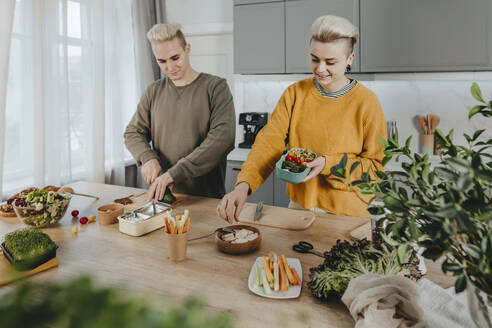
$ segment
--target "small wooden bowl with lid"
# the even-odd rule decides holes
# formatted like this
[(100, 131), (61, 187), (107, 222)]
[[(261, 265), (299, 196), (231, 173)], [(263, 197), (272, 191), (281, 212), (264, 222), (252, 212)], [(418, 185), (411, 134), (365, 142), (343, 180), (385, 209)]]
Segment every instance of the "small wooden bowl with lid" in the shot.
[(223, 239), (224, 235), (226, 235), (229, 233), (220, 231), (216, 235), (216, 242), (219, 250), (225, 253), (232, 254), (245, 254), (250, 253), (257, 250), (261, 243), (262, 237), (260, 231), (255, 227), (247, 225), (233, 225), (225, 227), (237, 231), (245, 229), (257, 234), (256, 238), (252, 240), (248, 240), (247, 242), (234, 243)]
[(121, 204), (114, 203), (110, 203), (102, 206), (98, 208), (98, 222), (103, 225), (107, 225), (111, 224), (118, 223), (118, 216), (122, 215), (124, 212), (124, 206)]

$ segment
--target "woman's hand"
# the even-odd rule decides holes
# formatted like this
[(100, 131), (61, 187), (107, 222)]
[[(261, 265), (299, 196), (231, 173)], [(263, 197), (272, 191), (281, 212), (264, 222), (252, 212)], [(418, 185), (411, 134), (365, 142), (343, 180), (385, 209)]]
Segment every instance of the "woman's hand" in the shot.
[(304, 178), (303, 182), (306, 182), (320, 174), (320, 173), (324, 168), (326, 164), (326, 160), (324, 156), (320, 156), (311, 162), (306, 163), (306, 167), (311, 168), (313, 168), (312, 169), (308, 175)]
[(167, 187), (169, 186), (171, 188), (174, 182), (173, 178), (172, 177), (168, 172), (166, 172), (155, 179), (148, 191), (148, 199), (147, 201), (153, 200), (157, 201), (161, 200), (164, 196), (166, 188)]
[(147, 184), (153, 184), (154, 180), (158, 177), (161, 172), (162, 169), (159, 162), (157, 158), (152, 158), (143, 164), (141, 172), (142, 176), (142, 177)]
[(249, 184), (245, 182), (242, 182), (235, 187), (233, 191), (225, 195), (217, 207), (217, 212), (218, 216), (225, 220), (229, 223), (232, 224), (239, 221), (239, 215), (246, 201), (248, 194), (249, 188)]

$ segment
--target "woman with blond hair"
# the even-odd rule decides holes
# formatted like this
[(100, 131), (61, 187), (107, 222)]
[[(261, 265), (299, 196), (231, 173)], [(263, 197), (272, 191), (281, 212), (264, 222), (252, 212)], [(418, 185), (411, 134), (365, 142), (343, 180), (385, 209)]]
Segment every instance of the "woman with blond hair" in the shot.
[(359, 176), (370, 168), (372, 172), (382, 169), (383, 149), (379, 141), (380, 137), (386, 137), (386, 124), (380, 104), (375, 94), (359, 82), (346, 77), (354, 58), (353, 50), (358, 38), (357, 28), (345, 18), (334, 16), (321, 16), (313, 22), (310, 49), (311, 70), (314, 76), (297, 82), (288, 87), (281, 97), (266, 126), (260, 131), (250, 152), (238, 176), (235, 189), (224, 196), (217, 209), (219, 216), (231, 223), (237, 221), (248, 196), (260, 187), (271, 173), (286, 147), (290, 149), (298, 147), (311, 150), (319, 156), (306, 166), (313, 169), (301, 184), (287, 184), (287, 194), (291, 200), (289, 207), (360, 217), (369, 217), (366, 205), (341, 183), (331, 180), (330, 168), (339, 163), (345, 153), (348, 155), (347, 168), (357, 161), (361, 163), (353, 173), (352, 178)]

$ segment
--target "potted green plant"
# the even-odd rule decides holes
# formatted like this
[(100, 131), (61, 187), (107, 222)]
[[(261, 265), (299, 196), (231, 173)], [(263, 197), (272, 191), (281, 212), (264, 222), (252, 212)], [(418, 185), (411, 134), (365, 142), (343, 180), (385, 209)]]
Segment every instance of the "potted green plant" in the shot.
[[(387, 164), (392, 158), (401, 163), (401, 169), (383, 172), (365, 172), (360, 179), (352, 181), (351, 174), (357, 165), (355, 162), (348, 171), (346, 156), (335, 166), (331, 168), (333, 179), (344, 183), (357, 194), (372, 195), (372, 199), (368, 202), (370, 214), (383, 216), (378, 222), (378, 226), (384, 226), (383, 239), (391, 245), (397, 247), (399, 257), (403, 258), (407, 252), (418, 247), (423, 249), (423, 258), (434, 260), (444, 257), (442, 272), (450, 272), (457, 277), (455, 289), (458, 293), (468, 289), (469, 302), (474, 320), (479, 327), (492, 326), (486, 304), (492, 305), (492, 154), (492, 139), (485, 140), (481, 137), (486, 130), (477, 130), (471, 135), (463, 134), (468, 145), (457, 145), (453, 139), (453, 129), (446, 135), (436, 128), (436, 140), (442, 152), (438, 165), (431, 165), (428, 155), (421, 155), (410, 150), (411, 136), (401, 146), (398, 141), (398, 134), (387, 140), (381, 139), (385, 154), (383, 165)], [(478, 85), (473, 83), (470, 94), (480, 103), (469, 110), (468, 118), (479, 117), (486, 119), (492, 118), (492, 101), (485, 101)], [(384, 204), (384, 208), (369, 205), (376, 199), (380, 199)]]

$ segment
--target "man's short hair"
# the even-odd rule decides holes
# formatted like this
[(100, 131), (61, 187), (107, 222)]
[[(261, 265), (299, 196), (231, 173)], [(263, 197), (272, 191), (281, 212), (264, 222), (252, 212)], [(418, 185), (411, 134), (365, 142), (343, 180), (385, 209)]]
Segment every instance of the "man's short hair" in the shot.
[(329, 42), (334, 41), (340, 39), (348, 39), (350, 46), (347, 50), (350, 50), (349, 54), (353, 52), (353, 48), (356, 43), (358, 39), (359, 35), (358, 29), (348, 20), (342, 17), (329, 15), (318, 17), (313, 23), (311, 28), (312, 36), (311, 40), (316, 40), (322, 42)]
[(172, 40), (177, 37), (184, 49), (187, 43), (183, 33), (182, 33), (180, 24), (155, 24), (147, 33), (147, 37), (152, 44), (158, 42), (162, 42)]

